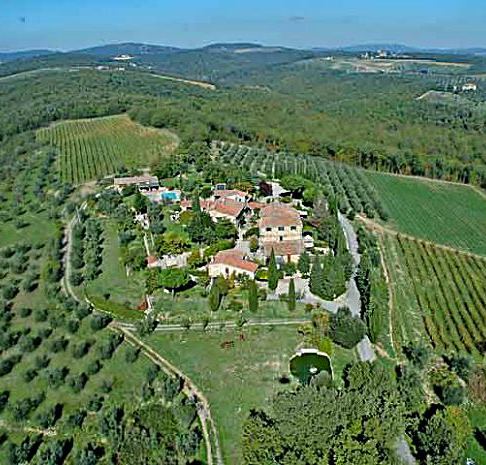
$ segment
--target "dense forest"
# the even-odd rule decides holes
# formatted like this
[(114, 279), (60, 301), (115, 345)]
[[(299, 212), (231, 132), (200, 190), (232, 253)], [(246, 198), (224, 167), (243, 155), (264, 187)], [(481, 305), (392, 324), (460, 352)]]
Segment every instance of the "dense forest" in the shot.
[[(475, 96), (461, 96), (457, 99), (443, 98), (418, 98), (429, 92), (444, 88), (444, 78), (422, 75), (348, 74), (309, 64), (310, 59), (263, 68), (248, 67), (244, 78), (235, 79), (233, 85), (220, 87), (215, 90), (160, 79), (144, 71), (129, 69), (124, 71), (81, 69), (40, 71), (2, 78), (0, 86), (0, 139), (62, 119), (99, 116), (128, 112), (133, 119), (145, 125), (174, 129), (185, 142), (219, 140), (241, 142), (274, 150), (313, 154), (375, 170), (429, 177), (485, 186), (486, 182), (486, 115), (482, 85)], [(0, 67), (12, 66), (13, 61)]]

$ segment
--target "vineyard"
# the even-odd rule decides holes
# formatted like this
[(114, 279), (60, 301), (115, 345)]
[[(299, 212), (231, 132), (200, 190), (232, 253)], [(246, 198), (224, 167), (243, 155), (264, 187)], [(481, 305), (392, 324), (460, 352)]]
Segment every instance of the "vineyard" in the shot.
[(464, 351), (474, 355), (483, 354), (486, 349), (486, 261), (469, 255), (434, 246), (427, 242), (417, 241), (385, 234), (382, 238), (382, 244), (389, 270), (394, 301), (394, 311), (392, 317), (394, 329), (394, 340), (404, 345), (411, 341), (425, 337), (439, 351)]
[(316, 156), (282, 153), (274, 153), (266, 150), (225, 143), (219, 143), (219, 152), (224, 163), (232, 163), (253, 174), (261, 173), (268, 177), (277, 179), (289, 174), (301, 176), (318, 184), (326, 196), (333, 195), (338, 199), (341, 212), (346, 213), (350, 211), (357, 213), (364, 213), (370, 218), (377, 216), (384, 220), (389, 216), (377, 192), (367, 179), (363, 171), (347, 165), (335, 163)]
[(411, 178), (407, 178), (371, 172), (365, 172), (368, 179), (372, 182), (390, 215), (390, 221), (400, 232), (430, 241), (479, 254), (486, 255), (486, 199), (479, 192), (468, 186)]
[(46, 142), (59, 149), (60, 154), (59, 167), (63, 181), (78, 184), (122, 171), (126, 169), (141, 168), (149, 165), (164, 155), (174, 150), (178, 142), (177, 137), (170, 132), (147, 128), (132, 122), (127, 116), (123, 115), (114, 117), (69, 121), (56, 124), (38, 131), (39, 141)]

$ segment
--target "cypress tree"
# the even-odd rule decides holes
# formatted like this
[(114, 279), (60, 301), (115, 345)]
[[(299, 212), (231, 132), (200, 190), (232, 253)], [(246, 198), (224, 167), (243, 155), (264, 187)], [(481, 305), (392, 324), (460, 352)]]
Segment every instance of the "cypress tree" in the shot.
[(249, 309), (252, 313), (256, 313), (258, 310), (259, 303), (258, 298), (258, 291), (256, 283), (253, 279), (252, 281), (249, 282), (248, 295), (248, 301)]
[(294, 311), (296, 307), (296, 300), (295, 283), (293, 277), (290, 281), (289, 285), (288, 298), (288, 307), (289, 311)]
[(316, 295), (320, 296), (321, 294), (323, 278), (323, 272), (320, 257), (316, 256), (313, 262), (310, 277), (310, 284), (309, 282), (311, 292)]
[(208, 299), (209, 306), (212, 312), (213, 311), (217, 311), (220, 305), (221, 299), (221, 294), (220, 287), (215, 283), (212, 284)]
[(269, 263), (268, 272), (268, 286), (270, 290), (274, 291), (277, 289), (279, 278), (279, 272), (278, 272), (274, 250), (272, 249)]
[(197, 192), (192, 201), (192, 211), (196, 214), (200, 214), (201, 212), (201, 208), (200, 204), (199, 193)]
[(305, 251), (300, 255), (298, 263), (298, 270), (304, 275), (310, 272), (310, 258), (309, 254)]

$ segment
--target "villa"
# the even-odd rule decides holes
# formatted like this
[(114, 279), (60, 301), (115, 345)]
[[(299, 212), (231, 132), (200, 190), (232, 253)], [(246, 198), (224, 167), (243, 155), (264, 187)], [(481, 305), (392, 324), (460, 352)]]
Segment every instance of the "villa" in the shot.
[(302, 234), (303, 230), (303, 224), (299, 212), (293, 208), (287, 205), (279, 203), (273, 203), (261, 209), (259, 225), (260, 239), (260, 245), (265, 256), (269, 257), (273, 251), (277, 259), (281, 263), (290, 261), (296, 263), (305, 248)]
[(159, 189), (159, 179), (155, 176), (135, 176), (129, 177), (114, 178), (114, 187), (120, 192), (126, 187), (134, 185), (142, 192), (151, 191)]
[[(207, 212), (214, 221), (217, 221), (221, 219), (226, 219), (230, 221), (235, 225), (239, 225), (243, 220), (245, 214), (248, 210), (247, 204), (228, 198), (223, 198), (216, 200), (210, 200), (200, 199), (200, 205), (202, 210)], [(181, 207), (182, 211), (191, 210), (192, 208), (192, 201), (188, 200), (183, 200), (181, 203)]]
[(258, 268), (258, 264), (246, 259), (246, 257), (243, 251), (235, 249), (231, 249), (218, 252), (211, 263), (208, 266), (208, 273), (211, 278), (215, 278), (221, 276), (228, 278), (233, 275), (236, 276), (247, 276), (251, 279), (255, 279), (255, 274)]
[(240, 190), (234, 189), (231, 190), (215, 189), (213, 193), (213, 201), (222, 200), (232, 200), (236, 202), (243, 203), (248, 203), (251, 198), (251, 195), (247, 193)]

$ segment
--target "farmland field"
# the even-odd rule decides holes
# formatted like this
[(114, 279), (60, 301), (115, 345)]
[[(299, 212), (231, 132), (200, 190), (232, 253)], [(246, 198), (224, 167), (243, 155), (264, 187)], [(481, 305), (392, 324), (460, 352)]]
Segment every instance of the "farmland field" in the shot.
[(371, 172), (365, 172), (368, 178), (377, 190), (390, 216), (390, 224), (400, 232), (430, 241), (479, 254), (486, 255), (486, 198), (471, 187), (440, 182), (401, 177)]
[[(225, 463), (237, 464), (242, 463), (241, 452), (241, 428), (251, 408), (264, 408), (276, 392), (281, 391), (287, 386), (279, 383), (278, 378), (289, 371), (288, 361), (301, 340), (296, 328), (284, 327), (244, 328), (240, 330), (226, 330), (210, 332), (190, 331), (183, 333), (155, 333), (149, 337), (147, 342), (164, 357), (179, 367), (207, 395), (220, 437)], [(354, 360), (354, 352), (334, 345), (332, 360), (335, 374), (340, 377), (346, 364)], [(221, 343), (232, 341), (234, 345), (228, 348), (223, 348)], [(244, 334), (244, 339), (240, 338), (240, 334)]]
[(362, 212), (371, 218), (378, 216), (383, 219), (387, 218), (387, 213), (375, 189), (363, 174), (363, 171), (350, 166), (327, 160), (322, 157), (298, 154), (276, 153), (262, 149), (253, 148), (241, 145), (222, 143), (218, 149), (223, 162), (237, 164), (252, 173), (265, 173), (268, 177), (279, 179), (288, 175), (298, 175), (318, 184), (326, 196), (333, 195), (338, 199), (340, 211), (345, 212), (352, 210), (358, 213)]
[(146, 167), (163, 156), (171, 153), (178, 144), (178, 140), (176, 136), (168, 131), (146, 128), (130, 120), (127, 115), (120, 116), (70, 121), (58, 123), (38, 131), (38, 139), (43, 142), (47, 142), (60, 150), (59, 168), (63, 181), (78, 184), (112, 174), (124, 168), (130, 169)]
[(384, 234), (381, 239), (390, 278), (393, 301), (393, 334), (395, 342), (403, 345), (420, 339), (429, 340), (433, 347), (441, 351), (465, 351), (475, 355), (484, 352), (486, 343), (486, 261), (469, 255), (434, 246), (428, 243)]

